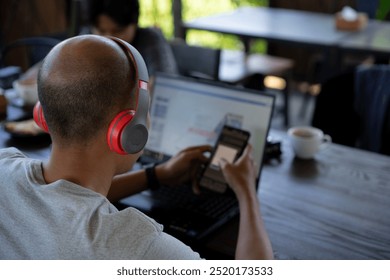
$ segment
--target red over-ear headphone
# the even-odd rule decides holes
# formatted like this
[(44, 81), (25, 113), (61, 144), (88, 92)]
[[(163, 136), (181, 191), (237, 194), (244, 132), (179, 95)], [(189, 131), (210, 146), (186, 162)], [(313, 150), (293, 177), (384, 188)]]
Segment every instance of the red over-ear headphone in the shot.
[[(148, 131), (146, 126), (149, 106), (149, 98), (148, 85), (149, 77), (146, 65), (140, 53), (132, 46), (128, 43), (118, 38), (112, 37), (108, 37), (118, 44), (125, 53), (129, 60), (134, 65), (136, 77), (136, 95), (137, 100), (135, 109), (127, 109), (117, 114), (111, 122), (107, 132), (107, 142), (111, 150), (122, 155), (139, 153), (144, 147), (148, 138)], [(49, 131), (40, 102), (38, 101), (34, 108), (33, 113), (34, 120), (40, 128), (49, 133)]]

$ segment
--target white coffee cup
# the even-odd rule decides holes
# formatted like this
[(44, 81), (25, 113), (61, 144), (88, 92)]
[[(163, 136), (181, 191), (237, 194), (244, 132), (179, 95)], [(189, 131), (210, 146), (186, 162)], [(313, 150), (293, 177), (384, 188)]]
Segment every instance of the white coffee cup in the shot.
[(25, 106), (26, 105), (34, 105), (38, 100), (38, 95), (37, 82), (34, 80), (17, 80), (13, 82), (13, 87), (16, 92), (21, 99), (23, 100)]
[(293, 127), (288, 130), (288, 134), (290, 141), (292, 147), (296, 157), (303, 159), (312, 159), (319, 150), (326, 147), (332, 140), (330, 136), (323, 133), (323, 131), (317, 128), (308, 126), (296, 126), (298, 127)]

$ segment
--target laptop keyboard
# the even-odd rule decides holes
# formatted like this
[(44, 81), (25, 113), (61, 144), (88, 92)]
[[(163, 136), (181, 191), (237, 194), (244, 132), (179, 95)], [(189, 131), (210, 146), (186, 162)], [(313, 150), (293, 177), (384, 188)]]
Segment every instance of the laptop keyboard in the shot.
[(215, 219), (216, 219), (222, 215), (232, 207), (237, 206), (237, 199), (233, 196), (224, 196), (220, 194), (216, 194), (209, 191), (204, 191), (199, 195), (194, 195), (190, 186), (167, 187), (163, 186), (151, 194), (159, 201), (164, 201), (165, 204), (169, 205), (173, 208), (176, 208), (178, 211), (183, 210), (189, 211), (198, 214)]

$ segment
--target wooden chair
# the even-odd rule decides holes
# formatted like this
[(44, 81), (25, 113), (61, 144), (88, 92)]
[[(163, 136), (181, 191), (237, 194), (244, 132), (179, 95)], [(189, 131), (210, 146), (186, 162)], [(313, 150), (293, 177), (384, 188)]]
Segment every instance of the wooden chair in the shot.
[(313, 116), (312, 125), (321, 129), (327, 134), (331, 135), (333, 142), (379, 153), (390, 155), (390, 88), (386, 85), (390, 78), (390, 65), (374, 65), (372, 66), (360, 66), (356, 69), (334, 77), (323, 83), (321, 91), (317, 97)]
[(390, 79), (390, 65), (375, 65), (371, 66), (361, 66), (356, 69), (355, 76), (355, 90), (354, 107), (360, 119), (360, 131), (357, 145), (360, 148), (380, 153), (384, 153), (390, 149), (390, 144), (387, 137), (390, 133), (387, 129), (389, 129), (390, 107), (390, 89), (388, 86), (388, 82)]

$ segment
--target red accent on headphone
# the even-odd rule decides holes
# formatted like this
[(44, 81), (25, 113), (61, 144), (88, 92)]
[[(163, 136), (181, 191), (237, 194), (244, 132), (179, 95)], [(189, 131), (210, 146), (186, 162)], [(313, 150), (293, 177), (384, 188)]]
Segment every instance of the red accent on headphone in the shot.
[(131, 121), (136, 111), (132, 110), (126, 110), (117, 114), (116, 116), (111, 122), (108, 129), (107, 138), (107, 142), (111, 150), (112, 150), (122, 155), (126, 155), (127, 153), (123, 148), (121, 143), (121, 139), (122, 133), (127, 124)]
[(140, 80), (139, 81), (139, 85), (138, 85), (140, 89), (148, 90), (148, 83), (144, 81)]
[(39, 127), (47, 133), (49, 133), (48, 126), (44, 117), (43, 111), (42, 108), (41, 103), (38, 101), (34, 107), (33, 112), (33, 116), (34, 120)]

